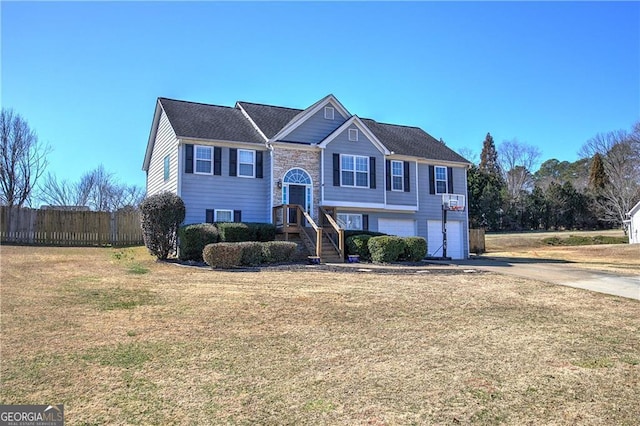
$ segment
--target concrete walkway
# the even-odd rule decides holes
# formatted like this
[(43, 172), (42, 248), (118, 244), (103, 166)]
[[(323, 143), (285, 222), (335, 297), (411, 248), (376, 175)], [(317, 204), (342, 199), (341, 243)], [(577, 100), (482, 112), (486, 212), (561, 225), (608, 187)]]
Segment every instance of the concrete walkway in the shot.
[(432, 262), (436, 263), (449, 264), (528, 278), (556, 284), (579, 288), (622, 297), (640, 300), (640, 273), (633, 275), (625, 275), (588, 269), (582, 269), (574, 266), (569, 262), (550, 260), (538, 260), (514, 258), (496, 258), (481, 256), (462, 261)]

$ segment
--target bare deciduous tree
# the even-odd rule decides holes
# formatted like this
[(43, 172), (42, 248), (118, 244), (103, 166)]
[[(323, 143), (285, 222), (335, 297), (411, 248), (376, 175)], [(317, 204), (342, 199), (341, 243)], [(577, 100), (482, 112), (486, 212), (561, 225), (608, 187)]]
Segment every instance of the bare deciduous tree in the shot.
[(604, 172), (606, 176), (606, 184), (596, 190), (596, 200), (598, 207), (599, 219), (605, 221), (621, 224), (630, 210), (640, 198), (640, 121), (634, 125), (631, 133), (621, 130), (596, 135), (596, 136), (583, 145), (579, 153), (582, 156), (589, 158), (599, 154), (603, 164)]
[(121, 184), (116, 180), (114, 174), (107, 172), (104, 167), (101, 165), (95, 169), (84, 174), (77, 183), (70, 183), (66, 181), (59, 181), (50, 173), (41, 187), (41, 198), (44, 203), (51, 205), (60, 206), (64, 205), (85, 206), (97, 211), (113, 211), (128, 207), (137, 207), (144, 197), (144, 190), (140, 187)]
[(514, 201), (518, 200), (523, 192), (530, 192), (533, 188), (533, 180), (532, 171), (534, 167), (538, 162), (541, 155), (540, 150), (535, 146), (520, 142), (516, 138), (500, 144), (498, 151), (500, 166), (507, 188), (509, 201)]
[(45, 171), (47, 164), (47, 156), (51, 149), (48, 145), (41, 144), (35, 132), (19, 114), (15, 114), (13, 110), (3, 108), (0, 115), (0, 202), (4, 205), (21, 207), (30, 203), (32, 193), (39, 179)]

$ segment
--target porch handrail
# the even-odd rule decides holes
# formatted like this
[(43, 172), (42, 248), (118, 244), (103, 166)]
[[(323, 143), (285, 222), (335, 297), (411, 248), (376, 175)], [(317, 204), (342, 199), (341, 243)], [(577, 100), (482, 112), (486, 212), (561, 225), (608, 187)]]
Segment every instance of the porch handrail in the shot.
[(336, 233), (338, 237), (338, 241), (337, 242), (330, 238), (328, 238), (331, 243), (336, 249), (341, 257), (344, 257), (345, 250), (344, 231), (338, 224), (332, 216), (322, 207), (320, 207), (320, 211), (323, 216), (327, 221), (332, 229), (332, 231)]
[[(298, 204), (297, 208), (301, 211), (303, 216), (315, 231), (316, 235), (315, 248), (315, 252), (317, 257), (321, 257), (322, 253), (322, 232), (323, 232), (322, 228), (317, 225), (309, 214)], [(307, 234), (305, 227), (301, 226), (301, 229), (311, 240), (311, 236)]]

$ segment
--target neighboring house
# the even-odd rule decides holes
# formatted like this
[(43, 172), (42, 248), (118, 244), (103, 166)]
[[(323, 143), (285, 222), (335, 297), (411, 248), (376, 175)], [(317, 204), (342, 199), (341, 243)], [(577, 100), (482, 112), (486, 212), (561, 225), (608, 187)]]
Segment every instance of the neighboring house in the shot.
[[(421, 236), (427, 239), (429, 256), (443, 256), (443, 194), (458, 194), (457, 201), (464, 205), (467, 192), (467, 169), (471, 163), (419, 128), (381, 123), (353, 115), (332, 95), (328, 95), (304, 110), (244, 102), (229, 107), (158, 98), (143, 166), (147, 176), (147, 196), (166, 190), (178, 194), (186, 204), (186, 224), (228, 221), (261, 222), (296, 222), (296, 214), (289, 216), (281, 205), (300, 205), (309, 216), (305, 223), (313, 222), (327, 226), (329, 215), (344, 229), (362, 229), (404, 236)], [(447, 212), (447, 256), (460, 259), (468, 257), (468, 216), (465, 210)]]
[(628, 225), (629, 244), (640, 244), (640, 201), (628, 212), (629, 220), (627, 221)]

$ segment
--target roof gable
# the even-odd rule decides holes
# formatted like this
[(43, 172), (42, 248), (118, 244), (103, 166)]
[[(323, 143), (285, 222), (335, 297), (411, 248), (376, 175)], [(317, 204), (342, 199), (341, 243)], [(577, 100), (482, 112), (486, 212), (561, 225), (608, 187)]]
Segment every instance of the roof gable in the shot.
[(318, 146), (324, 148), (337, 137), (344, 132), (351, 126), (354, 125), (359, 128), (378, 150), (385, 155), (390, 155), (391, 152), (367, 126), (363, 122), (360, 118), (354, 115), (323, 140)]
[(281, 140), (285, 140), (286, 136), (323, 108), (329, 105), (333, 107), (344, 117), (350, 117), (351, 115), (337, 99), (331, 94), (329, 94), (295, 116), (279, 131), (271, 139), (278, 141)]

